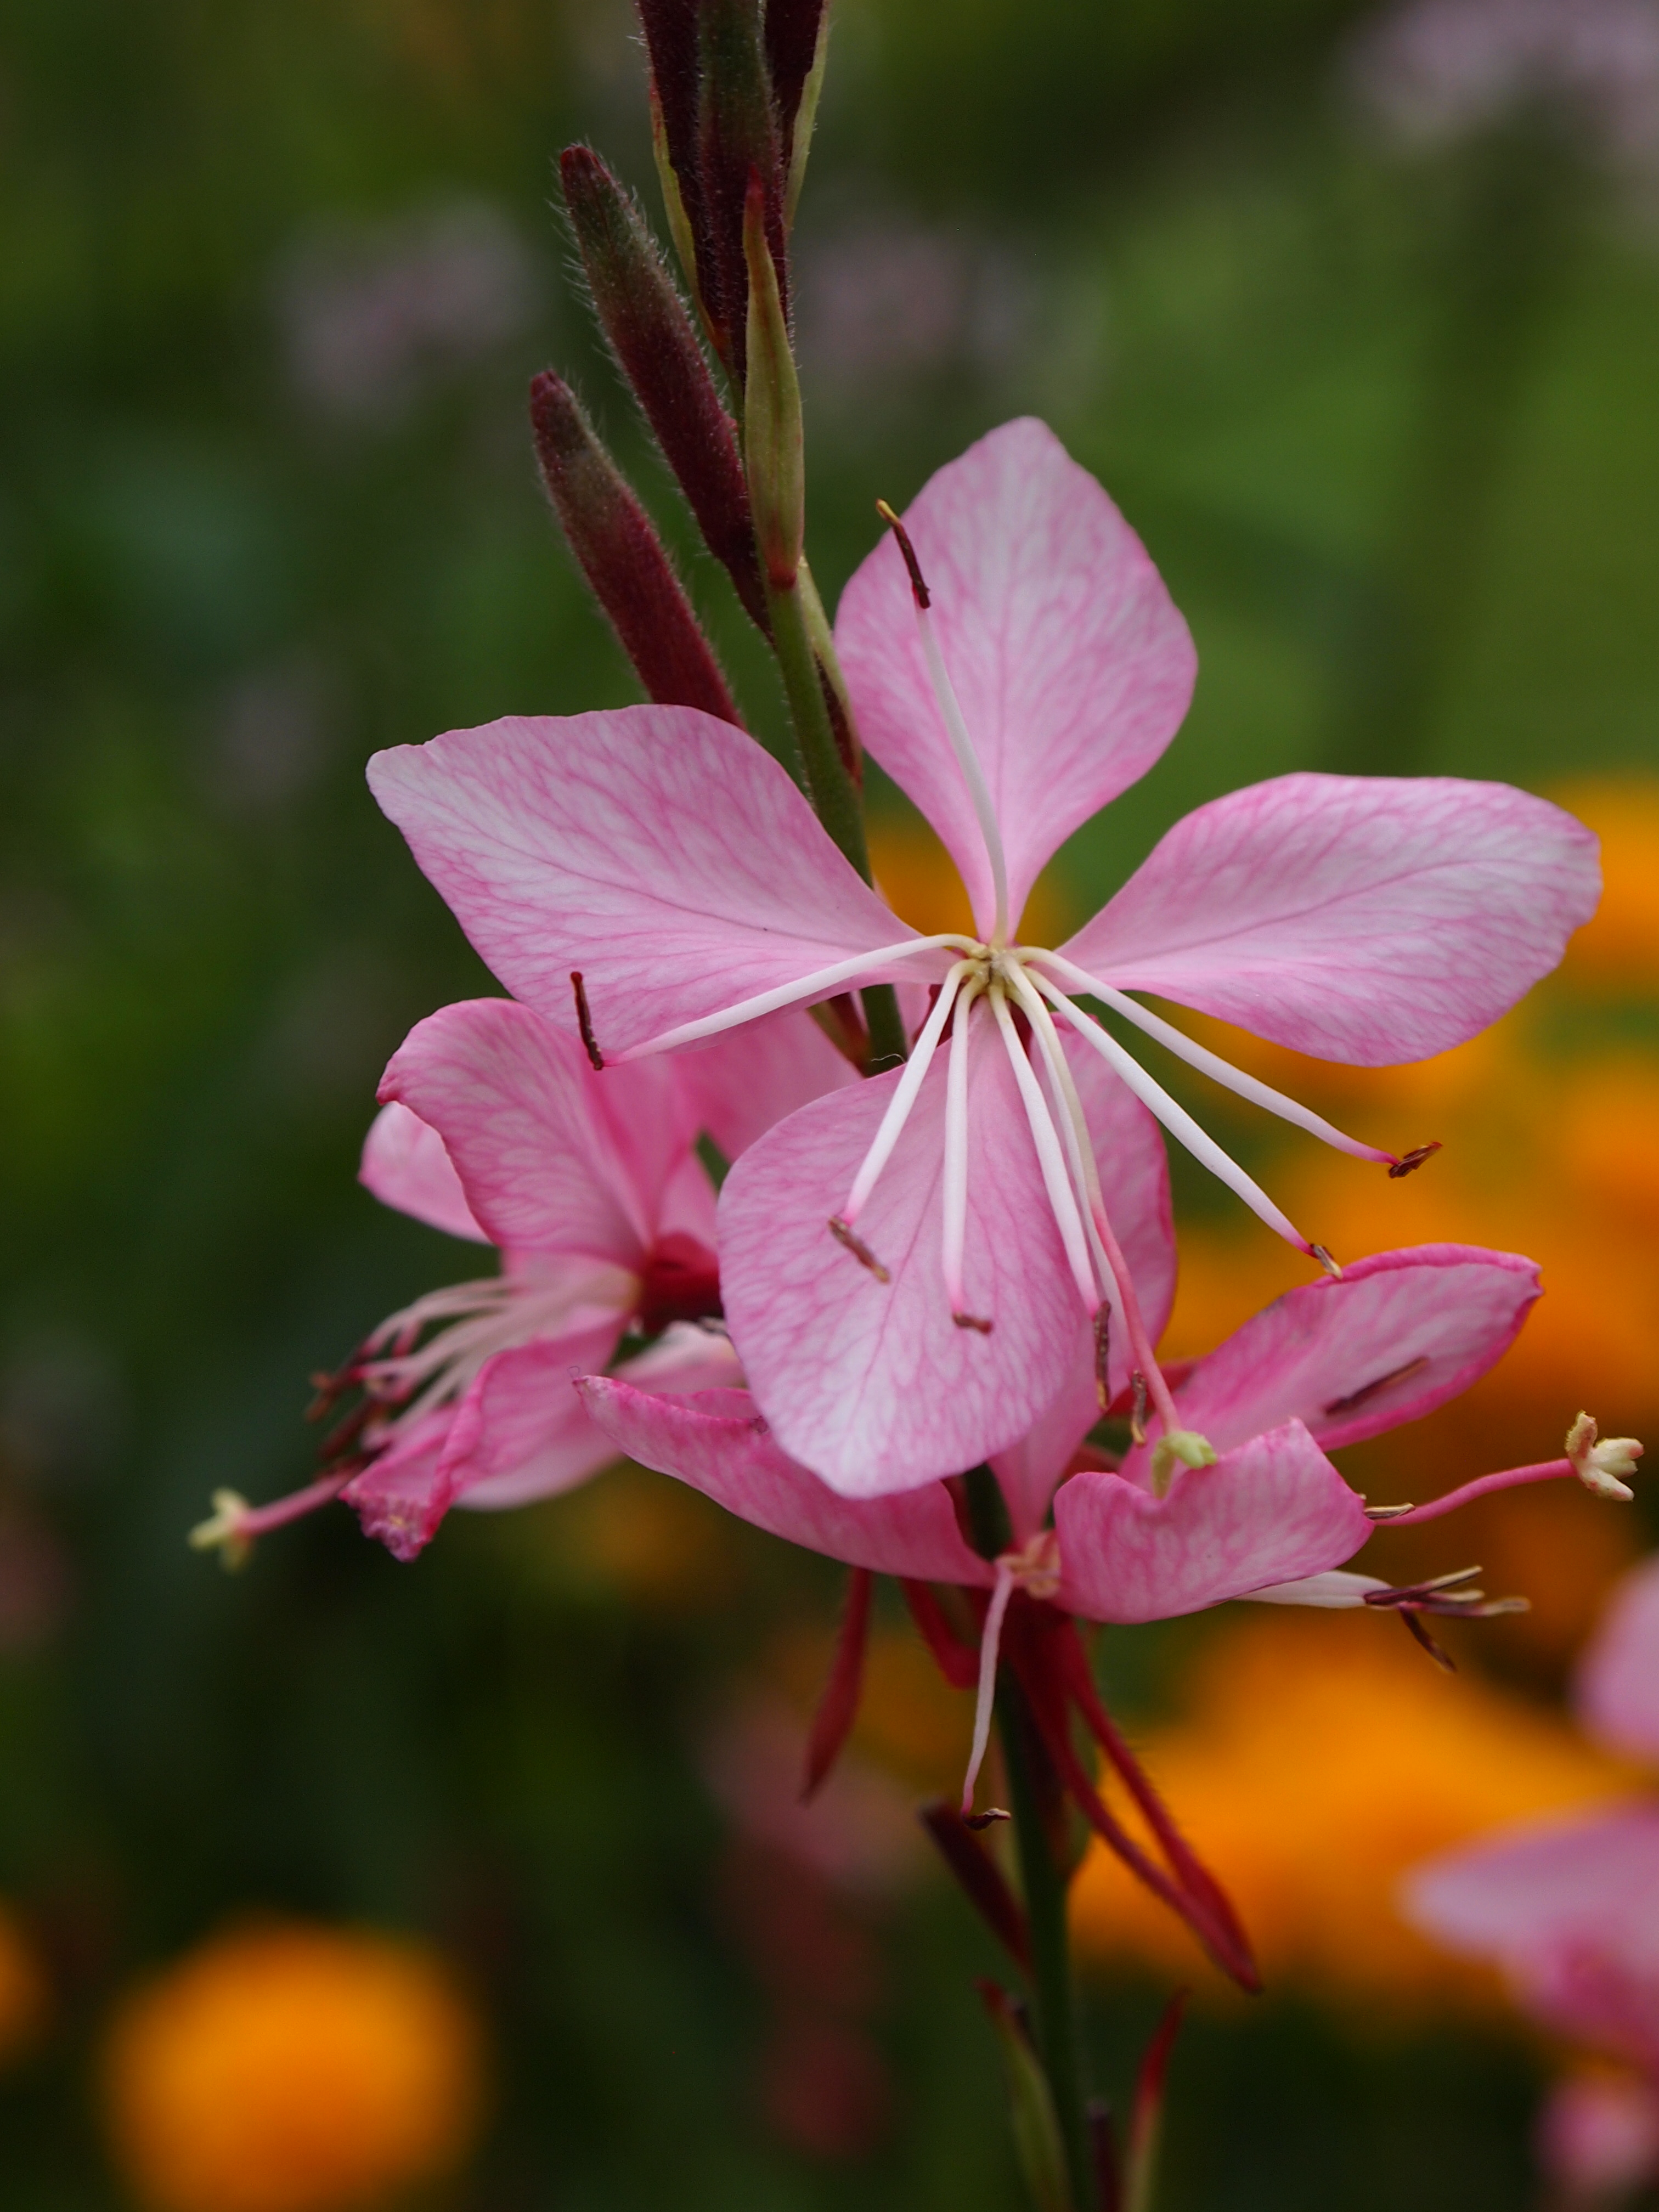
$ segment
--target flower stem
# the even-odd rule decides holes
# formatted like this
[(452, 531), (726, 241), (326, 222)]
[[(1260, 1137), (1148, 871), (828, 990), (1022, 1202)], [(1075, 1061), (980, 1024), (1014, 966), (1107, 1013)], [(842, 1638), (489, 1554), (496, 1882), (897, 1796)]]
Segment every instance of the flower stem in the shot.
[(1066, 1877), (1056, 1863), (1040, 1798), (1034, 1766), (1041, 1755), (1023, 1694), (1006, 1674), (998, 1692), (998, 1718), (1030, 1933), (1031, 1957), (1030, 1989), (1036, 2042), (1051, 2092), (1078, 2212), (1095, 2212), (1096, 2188), (1079, 2022), (1069, 1948)]

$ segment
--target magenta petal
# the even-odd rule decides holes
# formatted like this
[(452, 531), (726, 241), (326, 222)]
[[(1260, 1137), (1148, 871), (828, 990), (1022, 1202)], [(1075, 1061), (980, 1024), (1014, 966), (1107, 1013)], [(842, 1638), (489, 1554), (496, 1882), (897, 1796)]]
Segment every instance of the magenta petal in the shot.
[[(583, 1254), (636, 1267), (654, 1232), (654, 1192), (639, 1188), (648, 1175), (660, 1182), (689, 1151), (693, 1129), (665, 1067), (596, 1076), (578, 1043), (511, 1000), (480, 1000), (447, 1006), (416, 1027), (387, 1066), (380, 1095), (404, 1103), (441, 1133), (474, 1214), (501, 1248)], [(622, 1120), (629, 1105), (641, 1109), (631, 1131)], [(653, 1095), (635, 1099), (641, 1076)], [(601, 1099), (601, 1085), (623, 1085)]]
[(486, 1243), (490, 1241), (472, 1214), (441, 1136), (410, 1109), (394, 1099), (381, 1107), (365, 1139), (358, 1179), (381, 1202), (457, 1237)]
[(1176, 1393), (1183, 1421), (1223, 1450), (1294, 1418), (1328, 1451), (1425, 1415), (1461, 1392), (1492, 1366), (1513, 1341), (1540, 1288), (1535, 1263), (1517, 1255), (1460, 1245), (1430, 1245), (1368, 1255), (1346, 1267), (1342, 1277), (1299, 1285), (1252, 1317), (1194, 1368)]
[(1127, 884), (1063, 950), (1079, 968), (1110, 985), (1163, 994), (1306, 1054), (1367, 1066), (1425, 1058), (1462, 1042), (1502, 1014), (1559, 960), (1569, 935), (1592, 915), (1601, 893), (1597, 839), (1562, 809), (1509, 786), (1438, 778), (1402, 780), (1296, 774), (1236, 792), (1199, 808), (1171, 829)]
[(808, 1013), (793, 1009), (769, 1015), (676, 1056), (674, 1064), (698, 1122), (728, 1162), (734, 1161), (771, 1127), (811, 1100), (860, 1080), (855, 1070)]
[(1360, 1499), (1346, 1484), (1299, 1421), (1291, 1421), (1224, 1453), (1213, 1466), (1177, 1468), (1166, 1497), (1160, 1499), (1119, 1474), (1080, 1473), (1063, 1484), (1054, 1501), (1063, 1579), (1060, 1602), (1069, 1609), (1103, 1621), (1138, 1622), (1178, 1616), (1339, 1565), (1356, 1552), (1372, 1533)]
[[(368, 765), (370, 787), (485, 961), (510, 991), (566, 1030), (574, 1025), (571, 971), (581, 972), (599, 1046), (611, 1055), (834, 963), (914, 938), (840, 855), (786, 771), (744, 733), (696, 708), (640, 706), (567, 718), (514, 718), (377, 754)], [(943, 973), (939, 957), (918, 969), (915, 956), (874, 965), (873, 979)]]
[(1581, 1661), (1576, 1685), (1576, 1702), (1586, 1728), (1613, 1751), (1644, 1759), (1659, 1761), (1659, 1556), (1644, 1561), (1621, 1578), (1614, 1589), (1592, 1641)]
[(615, 1455), (588, 1420), (573, 1385), (576, 1376), (608, 1362), (622, 1328), (619, 1320), (505, 1350), (488, 1360), (473, 1379), (454, 1414), (439, 1470), (449, 1486), (449, 1503), (466, 1495), (480, 1504), (515, 1504), (575, 1486)]
[(745, 1391), (723, 1389), (666, 1396), (635, 1389), (619, 1377), (590, 1376), (579, 1386), (596, 1424), (627, 1456), (700, 1490), (732, 1513), (771, 1534), (851, 1565), (903, 1577), (985, 1586), (992, 1580), (992, 1569), (963, 1540), (948, 1492), (938, 1484), (896, 1496), (854, 1499), (838, 1495), (782, 1451)]
[(445, 1407), (425, 1417), (391, 1444), (345, 1486), (340, 1496), (356, 1511), (365, 1534), (380, 1541), (401, 1562), (412, 1561), (430, 1540), (453, 1498), (453, 1486), (440, 1467), (452, 1424), (453, 1408)]
[[(1017, 918), (1039, 870), (1067, 836), (1152, 766), (1179, 726), (1191, 696), (1196, 662), (1189, 635), (1146, 551), (1098, 483), (1072, 459), (1046, 425), (1025, 417), (994, 430), (931, 477), (904, 517), (932, 597), (931, 617), (994, 805), (1006, 852), (1012, 915)], [(927, 677), (903, 562), (890, 537), (868, 556), (843, 592), (836, 623), (836, 640), (867, 748), (928, 817), (953, 854), (980, 914), (993, 910), (984, 845)]]
[(784, 1450), (849, 1498), (894, 1492), (969, 1468), (1020, 1437), (1053, 1402), (1072, 1366), (1083, 1309), (1055, 1228), (1012, 1074), (992, 1024), (974, 1019), (969, 1077), (969, 1204), (963, 1277), (968, 1311), (992, 1322), (988, 1333), (954, 1324), (943, 1280), (941, 1187), (946, 1055), (934, 1059), (897, 1146), (857, 1223), (858, 1233), (890, 1273), (882, 1283), (830, 1231), (899, 1079), (896, 1071), (819, 1100), (777, 1126), (735, 1165), (718, 1209), (725, 1312), (752, 1390)]

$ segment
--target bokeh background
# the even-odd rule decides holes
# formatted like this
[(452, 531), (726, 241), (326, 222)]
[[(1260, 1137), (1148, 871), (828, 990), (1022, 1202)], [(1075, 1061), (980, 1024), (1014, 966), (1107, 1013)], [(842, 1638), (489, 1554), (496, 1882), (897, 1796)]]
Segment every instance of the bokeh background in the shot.
[[(455, 1516), (417, 1565), (398, 1567), (337, 1511), (271, 1540), (234, 1579), (183, 1545), (216, 1485), (267, 1498), (307, 1478), (306, 1377), (471, 1255), (374, 1205), (353, 1179), (379, 1068), (413, 1019), (489, 984), (362, 786), (370, 750), (500, 714), (625, 702), (631, 682), (556, 544), (528, 459), (524, 386), (550, 360), (571, 368), (673, 535), (757, 719), (779, 711), (719, 573), (701, 561), (589, 337), (550, 203), (557, 146), (590, 136), (653, 201), (638, 53), (624, 0), (11, 0), (0, 35), (0, 2183), (8, 2212), (313, 2212), (373, 2203), (507, 2212), (806, 2212), (843, 2203), (987, 2212), (1017, 2203), (994, 2045), (969, 1986), (994, 1957), (918, 1844), (910, 1808), (957, 1767), (966, 1722), (894, 1614), (882, 1613), (855, 1759), (817, 1815), (791, 1807), (800, 1739), (834, 1626), (837, 1577), (636, 1470), (513, 1516)], [(1491, 1036), (1423, 1068), (1359, 1076), (1235, 1047), (1367, 1136), (1447, 1149), (1397, 1186), (1169, 1076), (1339, 1253), (1454, 1235), (1534, 1253), (1550, 1295), (1499, 1375), (1432, 1421), (1352, 1456), (1370, 1495), (1418, 1498), (1485, 1467), (1548, 1455), (1579, 1404), (1639, 1435), (1659, 1394), (1659, 6), (1655, 0), (844, 1), (799, 240), (814, 566), (832, 596), (893, 501), (993, 422), (1035, 410), (1104, 478), (1161, 564), (1199, 641), (1198, 702), (1166, 761), (1055, 863), (1042, 896), (1080, 919), (1190, 804), (1291, 768), (1501, 776), (1568, 798), (1607, 839), (1609, 903), (1557, 976)], [(1255, 1925), (1273, 1988), (1245, 2006), (1103, 1865), (1079, 1883), (1091, 2036), (1114, 2096), (1170, 1987), (1200, 1993), (1174, 2071), (1165, 2208), (1529, 2206), (1529, 2116), (1558, 2058), (1392, 1917), (1398, 1868), (1483, 1826), (1625, 1786), (1573, 1734), (1559, 1692), (1602, 1591), (1659, 1524), (1552, 1488), (1371, 1549), (1390, 1576), (1480, 1561), (1535, 1611), (1456, 1638), (1457, 1677), (1437, 1674), (1389, 1621), (1222, 1615), (1102, 1638), (1101, 1670), (1150, 1761)], [(1186, 1268), (1170, 1348), (1200, 1350), (1297, 1273), (1263, 1231), (1177, 1164)], [(951, 910), (937, 854), (890, 793), (874, 796), (889, 892), (918, 921)]]

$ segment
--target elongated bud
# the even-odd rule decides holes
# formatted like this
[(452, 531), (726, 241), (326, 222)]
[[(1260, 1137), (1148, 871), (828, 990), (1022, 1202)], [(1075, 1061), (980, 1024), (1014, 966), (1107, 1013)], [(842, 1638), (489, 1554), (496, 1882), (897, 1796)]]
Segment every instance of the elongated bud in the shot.
[(977, 1985), (1001, 2048), (1011, 2104), (1012, 2129), (1018, 2160), (1036, 2212), (1075, 2212), (1054, 2096), (1018, 2008), (1006, 1990), (987, 1979)]
[(766, 0), (765, 46), (773, 88), (780, 143), (780, 155), (785, 182), (785, 225), (793, 227), (823, 82), (828, 41), (829, 14), (826, 0)]
[(671, 158), (661, 105), (653, 80), (647, 87), (653, 152), (671, 239), (701, 325), (712, 346), (713, 339), (708, 313), (702, 295), (696, 258), (696, 244), (679, 179)]
[(745, 387), (744, 447), (756, 541), (767, 583), (775, 591), (789, 591), (796, 582), (804, 541), (804, 447), (799, 383), (774, 262), (767, 240), (763, 186), (757, 175), (751, 178), (745, 215), (744, 240), (749, 278), (748, 331), (749, 373)]
[(659, 121), (663, 159), (675, 180), (676, 192), (692, 234), (702, 228), (702, 194), (697, 152), (701, 61), (698, 21), (699, 0), (635, 0), (650, 65), (650, 91), (653, 123)]
[(720, 399), (688, 313), (636, 202), (589, 148), (575, 145), (564, 150), (560, 163), (567, 210), (602, 331), (684, 492), (708, 548), (727, 569), (748, 612), (764, 629), (766, 615), (738, 430)]
[(714, 653), (646, 512), (599, 441), (568, 385), (549, 371), (532, 380), (531, 412), (538, 458), (548, 492), (576, 559), (651, 699), (659, 703), (695, 706), (741, 726), (740, 719)]
[(745, 381), (746, 298), (753, 286), (745, 240), (750, 178), (760, 179), (764, 233), (774, 265), (775, 288), (787, 315), (787, 279), (783, 208), (784, 185), (777, 123), (763, 44), (759, 0), (701, 0), (701, 64), (698, 161), (714, 276), (713, 291), (704, 289), (715, 327), (717, 349), (739, 384)]

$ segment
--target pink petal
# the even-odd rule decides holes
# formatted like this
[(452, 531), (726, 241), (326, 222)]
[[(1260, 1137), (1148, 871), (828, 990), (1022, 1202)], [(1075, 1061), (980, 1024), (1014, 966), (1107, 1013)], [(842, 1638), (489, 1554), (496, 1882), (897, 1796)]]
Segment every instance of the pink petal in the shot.
[(573, 1386), (576, 1376), (606, 1364), (615, 1349), (622, 1325), (618, 1320), (507, 1349), (484, 1363), (456, 1409), (439, 1471), (449, 1486), (449, 1503), (491, 1485), (495, 1492), (477, 1502), (497, 1504), (515, 1504), (571, 1487), (608, 1462), (612, 1455), (589, 1424)]
[(834, 1239), (828, 1223), (841, 1209), (900, 1075), (896, 1072), (822, 1098), (777, 1126), (735, 1164), (719, 1207), (724, 1310), (751, 1388), (782, 1449), (848, 1497), (870, 1497), (907, 1489), (969, 1467), (1017, 1441), (1048, 1407), (1070, 1372), (1082, 1316), (1012, 1073), (991, 1023), (974, 1019), (969, 1078), (969, 1206), (963, 1279), (969, 1311), (992, 1320), (989, 1334), (954, 1325), (943, 1281), (941, 1186), (946, 1070), (944, 1053), (931, 1066), (900, 1140), (858, 1221), (858, 1233), (891, 1274), (884, 1284)]
[(1340, 1565), (1373, 1533), (1359, 1498), (1346, 1486), (1299, 1421), (1291, 1421), (1224, 1453), (1212, 1467), (1177, 1468), (1166, 1497), (1160, 1499), (1121, 1474), (1080, 1472), (1061, 1486), (1054, 1504), (1064, 1581), (1060, 1601), (1067, 1608), (1101, 1620), (1135, 1623), (1177, 1616)]
[(735, 1160), (772, 1126), (811, 1100), (860, 1080), (855, 1070), (807, 1012), (789, 1009), (768, 1016), (675, 1056), (675, 1067), (691, 1102), (697, 1121), (728, 1162)]
[(490, 1239), (474, 1218), (441, 1135), (410, 1109), (394, 1099), (381, 1107), (365, 1139), (358, 1178), (381, 1202), (457, 1237), (488, 1244)]
[(1449, 1243), (1401, 1249), (1363, 1258), (1346, 1267), (1341, 1279), (1322, 1279), (1292, 1290), (1256, 1315), (1195, 1367), (1176, 1394), (1183, 1420), (1223, 1450), (1294, 1418), (1328, 1451), (1421, 1417), (1458, 1394), (1492, 1366), (1512, 1342), (1540, 1287), (1535, 1264), (1527, 1258)]
[(1581, 1661), (1576, 1685), (1576, 1702), (1586, 1728), (1613, 1751), (1645, 1760), (1659, 1760), (1659, 1557), (1653, 1556), (1626, 1574), (1616, 1586), (1592, 1641)]
[(1240, 1024), (1260, 1036), (1328, 1060), (1376, 1066), (1430, 1056), (1467, 1039), (1505, 1011), (1559, 962), (1569, 935), (1593, 913), (1601, 891), (1597, 840), (1558, 806), (1506, 786), (1441, 778), (1402, 780), (1296, 774), (1239, 791), (1197, 809), (1170, 830), (1131, 880), (1063, 950), (1079, 968), (1115, 987), (1150, 991)]
[[(1072, 831), (1152, 768), (1181, 723), (1191, 696), (1196, 663), (1190, 637), (1142, 545), (1095, 479), (1073, 461), (1045, 425), (1028, 417), (1000, 427), (933, 477), (904, 516), (932, 598), (931, 617), (994, 805), (1006, 851), (1012, 915), (1017, 918), (1041, 866)], [(983, 842), (927, 677), (904, 566), (896, 543), (884, 538), (843, 592), (836, 624), (836, 640), (868, 749), (932, 821), (957, 861), (979, 913), (993, 910)]]
[[(1167, 1323), (1176, 1290), (1176, 1253), (1165, 1150), (1157, 1122), (1096, 1055), (1077, 1040), (1067, 1038), (1067, 1058), (1079, 1090), (1097, 1162), (1107, 1210), (1130, 1268), (1149, 1334), (1155, 1344)], [(991, 1459), (1021, 1540), (1041, 1528), (1054, 1491), (1086, 1434), (1100, 1418), (1092, 1328), (1085, 1322), (1076, 1330), (1069, 1375), (1057, 1396), (1024, 1437)], [(1127, 1333), (1119, 1319), (1110, 1338), (1109, 1387), (1113, 1395), (1129, 1386), (1131, 1366)]]
[(1595, 1812), (1530, 1820), (1427, 1862), (1406, 1879), (1401, 1905), (1412, 1923), (1451, 1950), (1494, 1959), (1529, 1976), (1547, 1972), (1547, 1954), (1604, 1950), (1659, 1990), (1659, 1804), (1637, 1802)]
[[(416, 1026), (387, 1066), (380, 1095), (404, 1103), (441, 1134), (473, 1212), (496, 1244), (509, 1249), (584, 1254), (636, 1267), (655, 1228), (639, 1185), (648, 1170), (659, 1174), (665, 1152), (678, 1164), (690, 1149), (690, 1125), (666, 1067), (592, 1073), (578, 1043), (511, 1000), (479, 1000), (447, 1006)], [(623, 1109), (635, 1104), (647, 1109), (633, 1133), (623, 1127)], [(600, 1098), (601, 1088), (619, 1079), (626, 1088)], [(668, 1143), (655, 1134), (666, 1120)]]
[(406, 1563), (413, 1559), (431, 1539), (453, 1498), (453, 1486), (439, 1468), (453, 1420), (453, 1408), (446, 1407), (433, 1413), (406, 1431), (348, 1484), (340, 1495), (357, 1513), (365, 1534), (383, 1543), (394, 1557)]
[[(641, 705), (568, 718), (515, 718), (376, 754), (368, 768), (371, 788), (488, 964), (511, 992), (565, 1030), (574, 1026), (571, 971), (582, 973), (598, 1044), (611, 1055), (841, 961), (914, 938), (839, 854), (785, 770), (744, 732), (695, 708)], [(945, 972), (939, 956), (875, 963), (872, 980)]]
[(640, 1463), (683, 1480), (757, 1528), (851, 1565), (900, 1577), (987, 1586), (993, 1571), (962, 1539), (949, 1494), (938, 1484), (898, 1495), (853, 1499), (838, 1495), (782, 1451), (745, 1391), (717, 1389), (672, 1397), (637, 1389), (618, 1377), (591, 1376), (579, 1386), (594, 1419), (618, 1449)]

